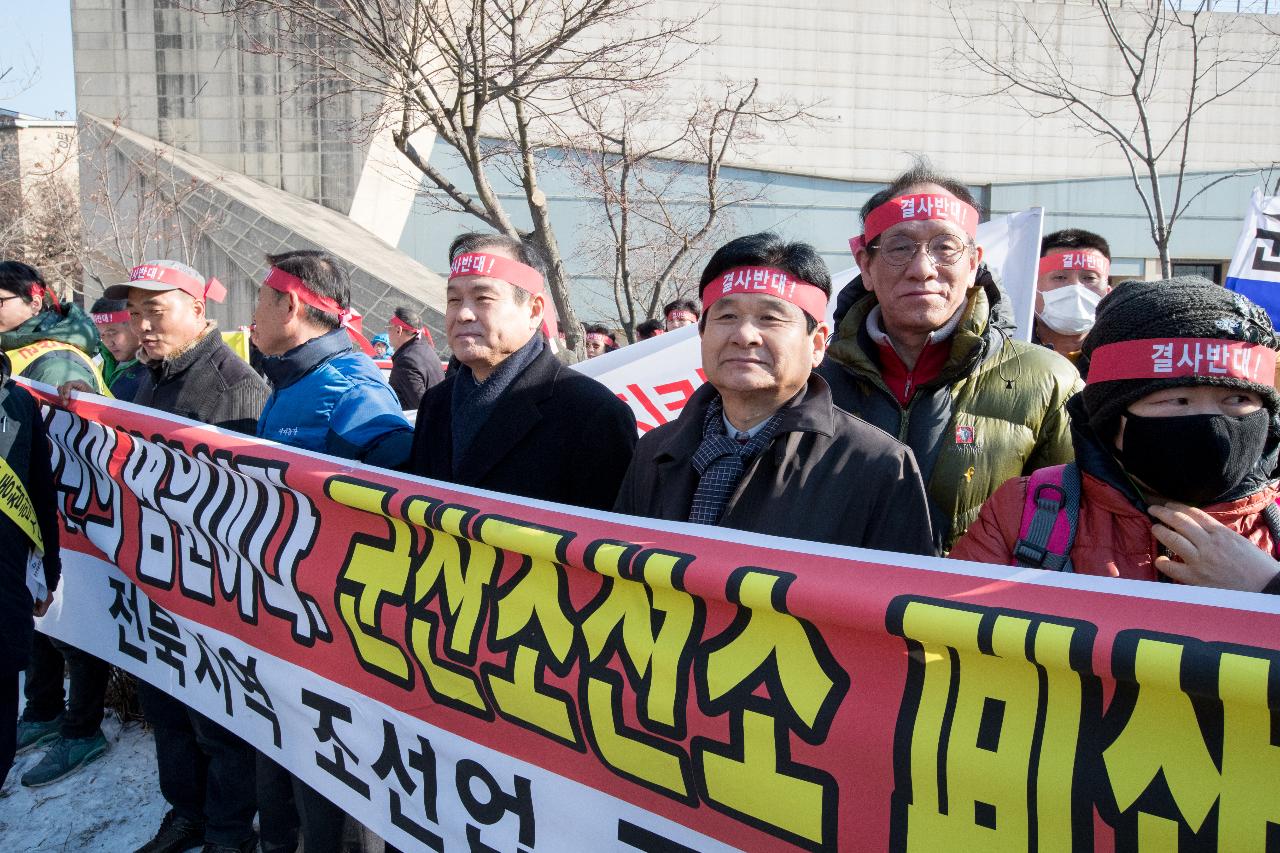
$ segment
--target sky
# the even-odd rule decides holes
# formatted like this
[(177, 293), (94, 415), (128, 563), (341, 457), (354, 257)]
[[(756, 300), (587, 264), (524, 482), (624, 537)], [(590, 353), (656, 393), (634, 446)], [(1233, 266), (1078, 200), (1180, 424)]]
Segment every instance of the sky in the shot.
[(12, 68), (0, 81), (0, 107), (41, 118), (51, 119), (64, 112), (67, 118), (73, 118), (75, 103), (70, 12), (70, 0), (50, 0), (46, 3), (30, 0), (0, 0), (0, 32), (6, 33), (0, 53), (0, 73)]

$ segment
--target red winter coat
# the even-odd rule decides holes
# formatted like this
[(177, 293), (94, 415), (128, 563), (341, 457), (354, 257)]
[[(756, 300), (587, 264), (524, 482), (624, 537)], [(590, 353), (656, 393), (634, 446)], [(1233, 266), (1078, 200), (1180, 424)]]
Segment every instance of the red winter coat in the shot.
[[(1076, 573), (1155, 581), (1158, 575), (1152, 563), (1159, 552), (1150, 517), (1136, 507), (1117, 489), (1091, 474), (1084, 473), (1078, 526), (1071, 552), (1072, 563)], [(976, 521), (950, 552), (951, 558), (998, 564), (1014, 565), (1013, 552), (1020, 533), (1029, 477), (1020, 477), (1005, 482), (983, 505)], [(1262, 514), (1263, 508), (1277, 500), (1278, 486), (1270, 485), (1246, 497), (1203, 508), (1208, 514), (1234, 531), (1243, 535), (1267, 553), (1275, 554), (1275, 544)]]

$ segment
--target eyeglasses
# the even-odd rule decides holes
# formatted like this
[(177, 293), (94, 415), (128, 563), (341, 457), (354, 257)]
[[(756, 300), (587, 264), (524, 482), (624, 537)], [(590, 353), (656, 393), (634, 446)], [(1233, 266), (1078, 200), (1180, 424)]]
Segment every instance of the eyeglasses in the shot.
[(3, 309), (3, 307), (8, 301), (23, 298), (19, 295), (11, 295), (13, 296), (0, 297), (0, 309)]
[(867, 247), (878, 251), (880, 257), (891, 267), (904, 267), (913, 261), (921, 247), (935, 266), (950, 266), (958, 262), (963, 256), (968, 246), (964, 241), (952, 235), (939, 235), (926, 243), (903, 237), (892, 238), (879, 245), (872, 243)]

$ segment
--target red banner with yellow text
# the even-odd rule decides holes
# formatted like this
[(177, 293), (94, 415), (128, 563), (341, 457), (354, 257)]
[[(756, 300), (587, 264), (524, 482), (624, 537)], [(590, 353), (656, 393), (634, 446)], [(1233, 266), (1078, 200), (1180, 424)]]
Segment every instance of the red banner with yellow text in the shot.
[(1280, 834), (1280, 603), (1275, 598), (909, 557), (593, 512), (460, 488), (286, 448), (88, 396), (71, 411), (46, 410), (66, 527), (66, 581), (43, 627), (145, 677), (238, 732), (402, 849), (535, 851), (590, 850), (1269, 850)]

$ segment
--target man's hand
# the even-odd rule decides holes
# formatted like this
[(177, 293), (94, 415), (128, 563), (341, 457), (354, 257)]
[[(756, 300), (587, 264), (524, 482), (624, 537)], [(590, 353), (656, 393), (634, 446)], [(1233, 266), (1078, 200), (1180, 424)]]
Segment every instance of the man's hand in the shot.
[(49, 592), (43, 600), (34, 602), (33, 612), (36, 617), (42, 617), (48, 611), (53, 599), (53, 592)]
[(1184, 584), (1247, 591), (1261, 591), (1280, 571), (1280, 563), (1247, 539), (1216, 520), (1200, 509), (1177, 503), (1150, 506), (1150, 513), (1161, 523), (1153, 525), (1154, 537), (1175, 555), (1176, 559), (1158, 555), (1155, 561), (1155, 569)]
[(96, 393), (92, 387), (82, 380), (69, 380), (58, 387), (61, 406), (65, 408), (71, 408), (72, 403), (71, 392), (90, 393)]

